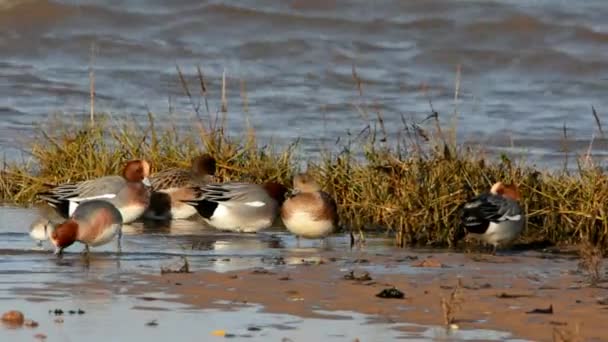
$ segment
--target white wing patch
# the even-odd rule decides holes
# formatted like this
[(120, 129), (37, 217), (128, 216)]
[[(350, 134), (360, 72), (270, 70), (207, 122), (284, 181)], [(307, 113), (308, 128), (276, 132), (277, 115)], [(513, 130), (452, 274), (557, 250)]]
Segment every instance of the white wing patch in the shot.
[(521, 215), (517, 214), (518, 215), (510, 216), (506, 215), (503, 217), (507, 220), (514, 221), (519, 221), (521, 219)]
[(68, 213), (70, 218), (80, 203), (81, 202), (97, 199), (111, 199), (116, 197), (116, 194), (104, 194), (102, 195), (86, 197), (81, 197), (83, 198), (78, 197), (70, 198), (69, 200), (69, 204)]
[(261, 201), (251, 201), (253, 202), (248, 202), (244, 203), (245, 205), (253, 207), (262, 207), (266, 205), (266, 203)]
[(97, 199), (111, 199), (116, 197), (116, 194), (104, 194), (102, 195), (93, 196), (87, 197), (75, 197), (68, 199), (71, 201), (76, 202), (80, 202), (92, 200)]
[(505, 215), (498, 219), (498, 221), (517, 221), (521, 220), (521, 215), (518, 214), (513, 216)]

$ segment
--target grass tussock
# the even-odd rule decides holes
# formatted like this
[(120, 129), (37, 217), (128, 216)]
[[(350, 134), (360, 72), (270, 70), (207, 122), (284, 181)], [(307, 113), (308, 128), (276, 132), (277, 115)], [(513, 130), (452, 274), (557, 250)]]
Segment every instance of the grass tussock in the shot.
[[(342, 224), (352, 230), (389, 232), (398, 245), (455, 246), (464, 234), (459, 223), (459, 208), (468, 198), (487, 190), (497, 180), (519, 184), (527, 214), (527, 226), (522, 236), (523, 241), (546, 241), (557, 244), (575, 244), (586, 242), (604, 251), (608, 248), (608, 177), (602, 169), (595, 166), (589, 158), (581, 158), (577, 172), (538, 170), (504, 156), (495, 161), (485, 158), (481, 151), (457, 145), (455, 127), (444, 133), (439, 122), (439, 114), (433, 110), (428, 118), (421, 123), (403, 122), (403, 130), (392, 142), (385, 130), (382, 114), (362, 102), (356, 108), (369, 123), (359, 135), (339, 144), (338, 152), (323, 151), (319, 156), (309, 156), (308, 170), (337, 201)], [(28, 151), (32, 158), (3, 165), (0, 180), (0, 201), (29, 205), (35, 201), (35, 194), (49, 185), (83, 180), (110, 174), (117, 174), (126, 160), (134, 158), (145, 158), (151, 162), (153, 171), (176, 166), (188, 168), (191, 157), (203, 152), (211, 153), (218, 160), (218, 177), (223, 180), (242, 180), (256, 182), (276, 180), (288, 185), (300, 162), (296, 153), (297, 143), (287, 146), (259, 145), (253, 128), (236, 137), (226, 131), (227, 102), (225, 80), (222, 85), (221, 104), (216, 114), (211, 115), (207, 86), (200, 68), (197, 73), (205, 106), (195, 106), (193, 96), (186, 79), (178, 68), (181, 84), (193, 105), (194, 118), (187, 119), (195, 124), (187, 131), (157, 125), (153, 114), (149, 114), (147, 122), (136, 124), (117, 124), (97, 114), (93, 121), (81, 124), (59, 120), (40, 128)], [(353, 68), (353, 78), (363, 98), (362, 83)], [(247, 94), (242, 94), (244, 113), (247, 109)]]

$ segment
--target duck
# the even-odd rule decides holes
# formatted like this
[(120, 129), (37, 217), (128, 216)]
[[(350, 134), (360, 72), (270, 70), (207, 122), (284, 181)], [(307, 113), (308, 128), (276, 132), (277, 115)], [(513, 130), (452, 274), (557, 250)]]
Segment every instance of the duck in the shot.
[(55, 255), (62, 255), (64, 249), (70, 246), (77, 241), (85, 244), (85, 252), (88, 256), (89, 250), (89, 246), (100, 246), (108, 243), (117, 237), (117, 251), (121, 253), (122, 224), (123, 225), (122, 215), (118, 209), (111, 203), (107, 201), (98, 199), (84, 202), (77, 207), (69, 219), (60, 224), (51, 228), (49, 236), (52, 243), (55, 247)]
[(493, 184), (488, 194), (484, 193), (470, 200), (464, 204), (461, 213), (461, 222), (468, 234), (472, 237), (485, 242), (493, 246), (492, 254), (496, 254), (498, 247), (507, 245), (511, 243), (519, 236), (523, 229), (525, 222), (525, 214), (520, 204), (521, 196), (518, 187), (514, 184), (505, 184), (500, 181)]
[(307, 173), (300, 173), (293, 177), (293, 189), (291, 194), (285, 201), (281, 209), (281, 218), (287, 230), (298, 237), (313, 239), (325, 238), (337, 229), (339, 221), (336, 202), (327, 192), (322, 191), (320, 185)]
[(62, 218), (69, 218), (80, 204), (93, 199), (101, 199), (112, 203), (120, 212), (124, 223), (130, 223), (138, 219), (144, 212), (149, 204), (151, 191), (149, 178), (150, 170), (150, 165), (147, 161), (143, 160), (131, 160), (126, 163), (123, 169), (122, 176), (114, 175), (79, 182), (60, 184), (37, 194), (39, 198), (55, 209)]
[(190, 169), (172, 168), (153, 174), (150, 178), (152, 192), (149, 206), (144, 215), (145, 218), (157, 220), (176, 220), (187, 219), (197, 214), (197, 209), (181, 201), (195, 199), (195, 194), (189, 187), (201, 186), (213, 182), (215, 179), (214, 175), (216, 171), (216, 159), (209, 154), (202, 154), (192, 159)]
[(271, 181), (263, 184), (259, 184), (240, 182), (214, 183), (190, 188), (196, 194), (195, 199), (183, 201), (194, 207), (207, 224), (219, 230), (247, 233), (255, 233), (272, 225), (276, 219), (288, 189), (280, 183)]

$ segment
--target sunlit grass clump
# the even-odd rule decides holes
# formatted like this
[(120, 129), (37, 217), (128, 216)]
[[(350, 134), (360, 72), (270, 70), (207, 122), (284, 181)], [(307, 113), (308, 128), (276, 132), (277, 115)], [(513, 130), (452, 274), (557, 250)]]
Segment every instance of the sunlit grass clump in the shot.
[[(542, 241), (563, 245), (589, 243), (605, 251), (608, 246), (608, 178), (603, 170), (595, 166), (588, 160), (579, 164), (578, 172), (538, 170), (504, 156), (491, 160), (485, 159), (480, 151), (458, 146), (453, 139), (443, 133), (436, 114), (428, 127), (407, 124), (399, 141), (392, 142), (371, 123), (367, 129), (368, 134), (348, 142), (331, 152), (324, 152), (312, 157), (307, 169), (337, 201), (342, 224), (346, 229), (385, 232), (394, 237), (396, 245), (455, 246), (465, 234), (460, 227), (459, 209), (466, 200), (490, 187), (497, 180), (516, 183), (520, 188), (527, 213), (527, 225), (522, 236), (523, 242)], [(188, 131), (156, 126), (154, 115), (150, 114), (145, 123), (120, 125), (98, 116), (95, 123), (76, 124), (56, 121), (40, 129), (29, 150), (32, 158), (27, 161), (10, 163), (4, 167), (0, 181), (0, 197), (5, 202), (27, 205), (36, 201), (35, 194), (49, 185), (83, 180), (110, 174), (117, 174), (127, 159), (144, 158), (151, 162), (153, 171), (176, 166), (189, 167), (190, 158), (207, 151), (218, 160), (218, 177), (223, 180), (240, 180), (256, 182), (276, 180), (291, 186), (291, 178), (302, 161), (296, 154), (297, 144), (280, 147), (259, 144), (252, 128), (240, 135), (230, 135), (223, 125), (198, 119)], [(383, 122), (379, 114), (377, 122)]]

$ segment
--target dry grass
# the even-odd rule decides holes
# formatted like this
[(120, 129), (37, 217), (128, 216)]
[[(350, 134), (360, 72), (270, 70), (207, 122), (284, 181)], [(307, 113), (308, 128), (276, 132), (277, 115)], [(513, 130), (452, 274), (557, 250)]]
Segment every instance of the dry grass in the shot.
[(586, 275), (590, 286), (597, 286), (603, 279), (603, 273), (602, 275), (603, 267), (603, 254), (601, 249), (596, 246), (592, 245), (589, 241), (584, 241), (579, 247), (580, 260), (578, 265), (580, 270)]
[(459, 278), (456, 286), (450, 293), (447, 298), (442, 296), (441, 297), (441, 305), (443, 313), (444, 320), (444, 324), (448, 327), (451, 325), (456, 323), (456, 316), (461, 308), (464, 301), (462, 294), (462, 288), (463, 288), (461, 279)]
[[(574, 244), (588, 242), (604, 251), (608, 248), (608, 177), (602, 169), (593, 165), (589, 157), (582, 158), (577, 173), (540, 171), (503, 156), (497, 162), (484, 159), (479, 151), (457, 145), (455, 141), (455, 126), (444, 133), (435, 110), (422, 122), (403, 121), (403, 131), (391, 142), (385, 130), (382, 114), (369, 108), (363, 101), (355, 107), (370, 122), (359, 135), (341, 143), (339, 152), (323, 152), (308, 164), (308, 170), (337, 201), (342, 223), (356, 231), (381, 231), (393, 236), (397, 245), (456, 246), (464, 234), (459, 223), (459, 208), (467, 199), (487, 189), (497, 180), (517, 183), (521, 189), (528, 215), (523, 241), (545, 240), (557, 244)], [(286, 147), (260, 146), (254, 130), (250, 128), (238, 137), (231, 136), (225, 129), (227, 104), (225, 82), (222, 87), (219, 109), (215, 114), (210, 111), (207, 86), (201, 68), (196, 69), (204, 106), (197, 105), (185, 77), (177, 67), (184, 93), (190, 100), (195, 117), (193, 127), (185, 132), (172, 127), (157, 127), (154, 114), (149, 113), (147, 122), (139, 125), (115, 123), (96, 112), (94, 125), (56, 120), (38, 130), (36, 137), (26, 152), (33, 156), (27, 161), (17, 161), (4, 165), (0, 179), (0, 200), (25, 205), (35, 202), (35, 194), (47, 185), (80, 180), (117, 173), (125, 161), (132, 158), (147, 158), (151, 163), (154, 171), (175, 166), (188, 167), (190, 158), (205, 151), (217, 158), (219, 179), (254, 181), (277, 180), (288, 184), (299, 163), (295, 153), (297, 141)], [(361, 81), (353, 67), (353, 76), (359, 92), (363, 97)], [(241, 94), (244, 108), (247, 113), (247, 95)]]

